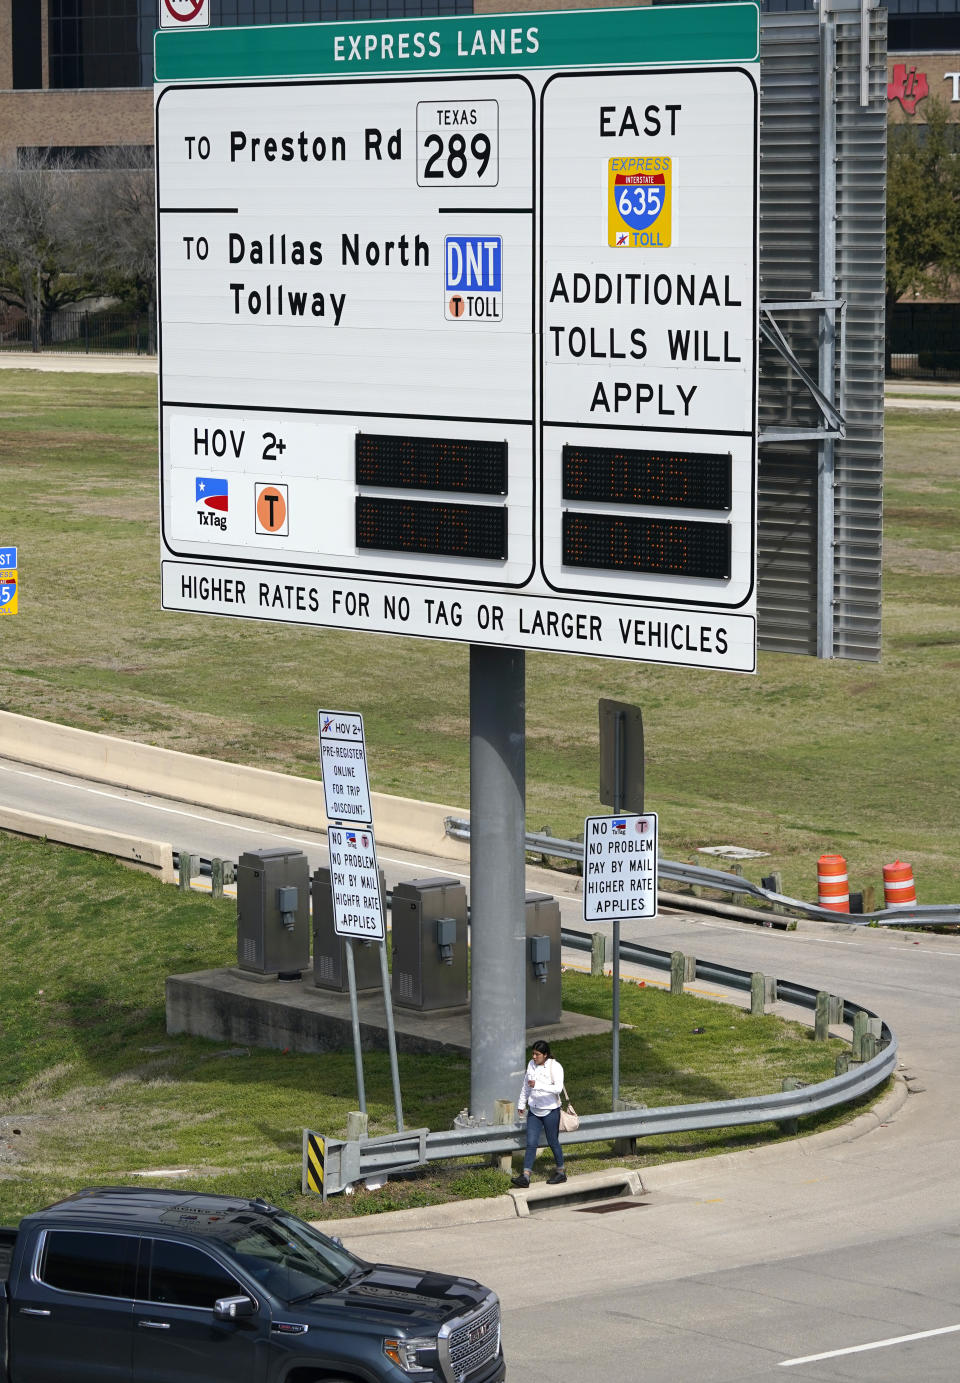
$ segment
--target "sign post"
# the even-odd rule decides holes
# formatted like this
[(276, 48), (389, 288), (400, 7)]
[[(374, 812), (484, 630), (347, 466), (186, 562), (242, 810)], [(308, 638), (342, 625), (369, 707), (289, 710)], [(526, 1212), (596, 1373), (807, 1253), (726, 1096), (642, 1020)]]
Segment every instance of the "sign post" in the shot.
[(470, 703), (474, 996), (500, 996), (473, 1024), (490, 1037), (470, 1074), (473, 1108), (493, 1107), (523, 1067), (523, 868), (523, 659), (527, 649), (748, 672), (756, 668), (756, 458), (759, 13), (751, 2), (243, 28), (165, 28), (155, 38), (162, 569), (163, 608), (469, 643), (472, 685), (499, 688), (490, 705)]
[(635, 813), (605, 817), (588, 817), (585, 822), (584, 849), (583, 914), (586, 922), (611, 921), (613, 930), (612, 1107), (617, 1110), (619, 1098), (619, 1048), (620, 994), (619, 946), (621, 921), (657, 916), (658, 817), (656, 813)]
[(321, 768), (326, 810), (329, 821), (348, 821), (349, 825), (328, 825), (328, 848), (335, 933), (344, 938), (360, 1112), (366, 1112), (354, 950), (354, 940), (378, 941), (397, 1129), (404, 1131), (395, 1031), (386, 952), (386, 929), (374, 835), (362, 714), (319, 710), (318, 716)]

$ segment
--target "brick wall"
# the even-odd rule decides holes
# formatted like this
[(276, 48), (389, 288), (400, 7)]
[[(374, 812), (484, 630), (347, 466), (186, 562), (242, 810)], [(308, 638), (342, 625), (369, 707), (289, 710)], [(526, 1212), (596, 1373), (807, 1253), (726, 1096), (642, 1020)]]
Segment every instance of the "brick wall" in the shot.
[(9, 166), (15, 162), (17, 147), (72, 146), (130, 144), (153, 145), (153, 110), (152, 89), (132, 89), (18, 91), (0, 90), (0, 165)]

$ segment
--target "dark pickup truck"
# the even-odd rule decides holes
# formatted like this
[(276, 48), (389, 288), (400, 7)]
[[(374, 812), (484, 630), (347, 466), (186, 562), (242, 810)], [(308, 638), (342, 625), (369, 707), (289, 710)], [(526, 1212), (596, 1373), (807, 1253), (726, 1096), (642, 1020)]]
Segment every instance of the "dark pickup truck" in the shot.
[(313, 1383), (497, 1383), (504, 1379), (498, 1296), (470, 1279), (365, 1262), (302, 1221), (264, 1202), (168, 1190), (100, 1188), (84, 1191), (23, 1220), (17, 1230), (0, 1229), (0, 1382), (5, 1383)]

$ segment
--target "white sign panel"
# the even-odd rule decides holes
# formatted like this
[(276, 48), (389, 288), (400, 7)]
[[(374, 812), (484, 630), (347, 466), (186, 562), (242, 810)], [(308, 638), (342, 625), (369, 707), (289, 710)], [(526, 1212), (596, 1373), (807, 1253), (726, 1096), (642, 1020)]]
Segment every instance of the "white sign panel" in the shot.
[(593, 817), (585, 820), (584, 846), (583, 919), (590, 922), (651, 918), (657, 915), (658, 818), (656, 813)]
[(321, 771), (327, 818), (334, 822), (347, 822), (371, 825), (373, 820), (366, 757), (362, 714), (320, 710), (318, 714), (318, 725)]
[[(163, 578), (165, 608), (749, 672), (755, 668), (755, 532), (758, 76), (754, 10), (718, 5), (705, 39), (701, 12), (631, 10), (526, 16), (301, 26), (296, 46), (282, 43), (282, 27), (158, 37), (157, 148)], [(679, 64), (677, 35), (689, 35), (690, 64)]]
[(158, 0), (160, 28), (208, 27), (210, 23), (211, 0)]
[(374, 838), (371, 829), (328, 826), (328, 849), (335, 931), (338, 935), (378, 941), (385, 940), (385, 922)]

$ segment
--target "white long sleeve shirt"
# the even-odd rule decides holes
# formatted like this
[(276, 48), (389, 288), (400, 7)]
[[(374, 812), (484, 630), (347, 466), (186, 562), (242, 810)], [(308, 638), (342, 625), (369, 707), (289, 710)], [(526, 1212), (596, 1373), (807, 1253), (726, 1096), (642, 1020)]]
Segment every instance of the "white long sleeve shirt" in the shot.
[[(560, 1096), (564, 1086), (564, 1073), (562, 1065), (553, 1058), (549, 1058), (540, 1065), (532, 1058), (528, 1064), (518, 1100), (518, 1111), (522, 1112), (528, 1107), (531, 1112), (537, 1115), (542, 1115), (559, 1107), (561, 1102)], [(532, 1088), (529, 1083), (532, 1078), (534, 1082)]]

